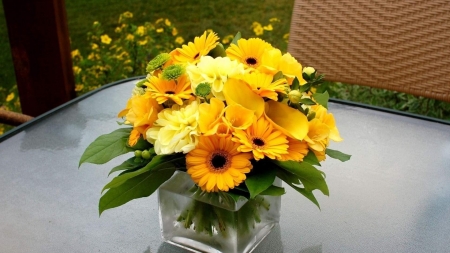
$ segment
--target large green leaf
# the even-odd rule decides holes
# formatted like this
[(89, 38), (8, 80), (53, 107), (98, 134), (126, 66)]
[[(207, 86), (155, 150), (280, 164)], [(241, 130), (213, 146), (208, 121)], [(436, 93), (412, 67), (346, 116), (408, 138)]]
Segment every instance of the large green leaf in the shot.
[(121, 164), (117, 166), (112, 169), (111, 170), (108, 175), (109, 175), (115, 172), (120, 171), (128, 170), (132, 170), (143, 167), (148, 163), (148, 160), (140, 159), (138, 159), (134, 156), (125, 161)]
[(174, 173), (177, 169), (162, 169), (164, 170), (149, 171), (132, 178), (128, 180), (119, 186), (114, 188), (109, 189), (100, 199), (99, 206), (99, 214), (108, 209), (120, 206), (134, 199), (150, 196), (153, 192), (157, 190), (161, 184), (168, 180)]
[(177, 169), (180, 165), (186, 158), (182, 155), (158, 155), (153, 158), (149, 163), (142, 168), (132, 172), (119, 175), (114, 178), (107, 184), (106, 184), (102, 190), (102, 192), (107, 189), (111, 188), (115, 188), (125, 183), (130, 179), (146, 172), (151, 171), (149, 172), (165, 169)]
[(304, 189), (311, 192), (316, 189), (320, 190), (324, 195), (329, 195), (328, 187), (325, 180), (323, 173), (310, 164), (302, 162), (301, 163), (293, 161), (279, 161), (273, 160), (272, 162), (281, 168), (297, 176), (304, 186)]
[(343, 162), (350, 160), (351, 156), (351, 155), (346, 154), (336, 150), (328, 149), (327, 147), (326, 152), (326, 154), (331, 157), (339, 160)]
[(328, 105), (329, 95), (327, 91), (323, 92), (325, 93), (316, 93), (311, 96), (316, 100), (316, 102), (319, 104), (328, 109)]
[(237, 33), (233, 39), (231, 43), (232, 44), (238, 45), (237, 44), (237, 42), (240, 38), (241, 40), (241, 34), (242, 33), (238, 32)]
[(254, 198), (262, 192), (269, 188), (273, 183), (276, 177), (276, 170), (274, 169), (270, 166), (255, 166), (250, 174), (248, 174), (247, 179), (246, 177), (245, 183), (250, 193), (250, 198), (252, 199)]
[(285, 194), (286, 192), (284, 188), (282, 187), (280, 187), (272, 185), (271, 186), (259, 194), (260, 195), (280, 196)]
[(299, 181), (300, 181), (297, 176), (285, 170), (281, 169), (280, 168), (277, 172), (277, 177), (278, 177), (294, 189), (300, 193), (312, 202), (320, 209), (320, 206), (317, 200), (313, 194), (312, 191), (308, 191), (303, 188), (296, 186), (299, 185)]
[(304, 156), (303, 162), (310, 163), (308, 164), (314, 165), (321, 166), (321, 165), (318, 159), (314, 153), (315, 152), (309, 151), (305, 157)]
[(130, 152), (131, 150), (127, 145), (127, 141), (132, 128), (120, 128), (110, 133), (100, 136), (89, 145), (86, 149), (81, 157), (79, 162), (79, 166), (84, 163), (103, 164), (120, 155)]

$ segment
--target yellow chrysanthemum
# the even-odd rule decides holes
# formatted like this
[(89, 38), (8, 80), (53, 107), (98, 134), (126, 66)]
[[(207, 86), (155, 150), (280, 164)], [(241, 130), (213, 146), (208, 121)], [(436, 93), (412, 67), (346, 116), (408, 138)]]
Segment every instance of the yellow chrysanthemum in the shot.
[(146, 133), (147, 139), (150, 143), (154, 144), (155, 153), (159, 155), (162, 154), (169, 154), (182, 152), (186, 154), (196, 147), (198, 140), (198, 105), (196, 101), (194, 101), (190, 104), (183, 106), (173, 105), (172, 108), (167, 108), (163, 110), (158, 114), (158, 118), (152, 127), (148, 129)]
[(214, 58), (209, 56), (204, 56), (199, 59), (198, 65), (190, 64), (186, 67), (186, 71), (190, 78), (192, 87), (191, 87), (194, 91), (200, 83), (207, 83), (211, 85), (211, 91), (214, 96), (222, 100), (226, 100), (223, 94), (223, 88), (228, 79), (244, 74), (244, 65), (235, 60), (231, 60), (226, 57), (218, 57)]
[(299, 162), (302, 161), (309, 151), (308, 144), (304, 141), (300, 141), (295, 139), (289, 138), (288, 139), (288, 143), (289, 147), (288, 150), (288, 154), (283, 154), (279, 160), (283, 161), (287, 161), (290, 160)]
[(258, 38), (252, 38), (250, 39), (242, 39), (238, 40), (237, 44), (232, 44), (227, 48), (226, 53), (229, 58), (236, 60), (251, 68), (257, 68), (261, 63), (262, 57), (265, 51), (272, 48), (270, 44)]
[(236, 129), (233, 135), (233, 140), (242, 144), (238, 147), (238, 151), (243, 152), (253, 152), (253, 155), (256, 160), (262, 159), (266, 156), (272, 159), (278, 159), (284, 154), (288, 154), (288, 144), (287, 137), (282, 132), (275, 129), (273, 127), (263, 116), (257, 120), (255, 119), (252, 125), (248, 129), (244, 130)]
[(204, 191), (210, 192), (227, 191), (242, 183), (246, 178), (246, 173), (250, 172), (252, 168), (250, 160), (252, 157), (251, 153), (242, 153), (237, 150), (239, 144), (232, 141), (230, 137), (220, 137), (216, 135), (211, 136), (200, 136), (197, 147), (186, 155), (187, 172), (195, 183)]
[(278, 93), (286, 94), (286, 91), (285, 91), (287, 83), (286, 79), (282, 78), (272, 82), (273, 78), (272, 76), (263, 73), (257, 72), (253, 72), (248, 74), (245, 74), (242, 78), (245, 82), (249, 84), (253, 91), (260, 96), (263, 97), (269, 98), (276, 101), (278, 100)]
[(195, 37), (194, 42), (189, 42), (188, 45), (183, 45), (182, 48), (178, 48), (172, 51), (171, 54), (173, 57), (175, 63), (186, 63), (188, 62), (193, 63), (197, 63), (200, 59), (201, 56), (206, 56), (211, 50), (215, 48), (218, 43), (219, 37), (214, 33), (208, 33), (205, 31), (201, 37)]
[(174, 102), (179, 105), (183, 105), (183, 99), (189, 99), (192, 97), (191, 92), (192, 94), (191, 86), (189, 80), (186, 75), (182, 75), (176, 80), (165, 80), (161, 78), (155, 76), (151, 76), (146, 83), (147, 89), (147, 95), (151, 96), (157, 100), (160, 105), (170, 99)]

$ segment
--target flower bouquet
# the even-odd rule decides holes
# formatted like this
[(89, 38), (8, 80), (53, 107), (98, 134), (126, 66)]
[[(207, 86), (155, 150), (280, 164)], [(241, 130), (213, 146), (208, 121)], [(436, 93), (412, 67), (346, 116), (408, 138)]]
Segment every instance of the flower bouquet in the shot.
[(270, 231), (279, 220), (280, 196), (285, 193), (282, 181), (319, 206), (312, 191), (317, 190), (328, 196), (328, 189), (323, 172), (315, 168), (328, 156), (345, 162), (351, 156), (328, 148), (330, 140), (341, 141), (333, 115), (327, 111), (328, 93), (315, 92), (324, 78), (311, 67), (302, 68), (301, 64), (288, 53), (282, 54), (280, 50), (258, 38), (242, 39), (239, 32), (226, 50), (215, 33), (206, 32), (193, 41), (168, 53), (162, 53), (148, 63), (146, 78), (136, 83), (125, 109), (117, 115), (124, 120), (118, 124), (123, 126), (109, 134), (102, 135), (87, 147), (80, 160), (80, 165), (85, 162), (103, 164), (120, 155), (135, 152), (129, 159), (112, 169), (110, 173), (120, 173), (103, 188), (104, 193), (100, 199), (99, 212), (122, 205), (133, 199), (149, 196), (159, 188), (160, 222), (164, 239), (171, 243), (190, 249), (218, 252), (250, 252)]

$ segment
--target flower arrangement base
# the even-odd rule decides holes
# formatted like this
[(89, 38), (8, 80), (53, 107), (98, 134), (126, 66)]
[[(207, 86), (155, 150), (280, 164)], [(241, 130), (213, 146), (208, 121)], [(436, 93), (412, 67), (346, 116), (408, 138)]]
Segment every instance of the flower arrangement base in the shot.
[(281, 196), (259, 196), (250, 200), (240, 197), (236, 200), (226, 193), (204, 193), (196, 187), (188, 174), (183, 172), (178, 172), (160, 187), (158, 191), (160, 222), (162, 236), (165, 241), (193, 252), (235, 253), (240, 252), (252, 252), (256, 247), (271, 231), (279, 221)]

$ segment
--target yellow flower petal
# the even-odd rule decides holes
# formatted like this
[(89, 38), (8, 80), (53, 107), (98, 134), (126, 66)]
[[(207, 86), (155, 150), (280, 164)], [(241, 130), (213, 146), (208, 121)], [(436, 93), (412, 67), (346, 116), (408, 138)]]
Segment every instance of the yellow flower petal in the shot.
[(228, 79), (224, 86), (223, 92), (228, 105), (238, 104), (250, 110), (254, 111), (258, 119), (263, 113), (264, 111), (264, 100), (259, 95), (255, 94), (249, 86), (244, 82), (240, 80), (234, 79)]
[(225, 118), (228, 124), (232, 127), (238, 129), (245, 129), (249, 127), (253, 122), (253, 117), (255, 117), (255, 115), (253, 111), (246, 108), (238, 104), (232, 104), (234, 105), (229, 105), (225, 110)]
[(308, 120), (306, 116), (302, 113), (296, 109), (292, 108), (285, 104), (270, 100), (266, 104), (266, 110), (265, 112), (268, 119), (274, 126), (285, 134), (294, 139), (301, 140), (307, 135), (308, 131)]

